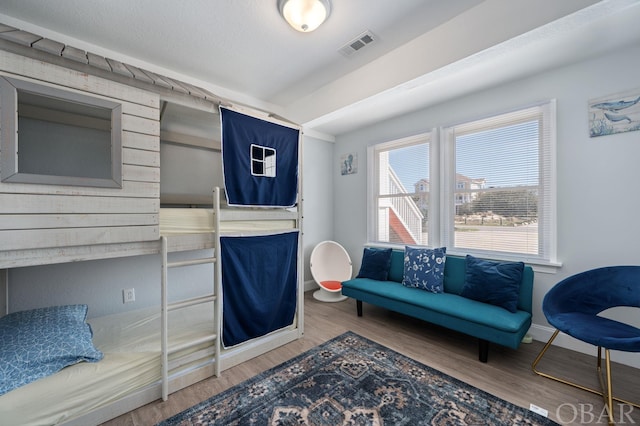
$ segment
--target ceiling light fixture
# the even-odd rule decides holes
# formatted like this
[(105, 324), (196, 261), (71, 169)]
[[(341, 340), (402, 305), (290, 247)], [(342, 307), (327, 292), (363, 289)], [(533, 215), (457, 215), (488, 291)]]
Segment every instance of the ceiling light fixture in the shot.
[(296, 30), (302, 32), (311, 32), (320, 26), (328, 17), (331, 11), (331, 5), (330, 0), (278, 0), (278, 8), (280, 13), (287, 22)]

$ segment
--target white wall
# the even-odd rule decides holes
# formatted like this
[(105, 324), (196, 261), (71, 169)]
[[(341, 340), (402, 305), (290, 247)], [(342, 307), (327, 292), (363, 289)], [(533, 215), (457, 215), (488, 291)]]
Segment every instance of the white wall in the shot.
[[(69, 304), (89, 304), (88, 318), (152, 306), (160, 306), (160, 255), (152, 255), (59, 264), (9, 269), (9, 304), (11, 312), (39, 307)], [(209, 265), (199, 265), (186, 268), (177, 268), (168, 270), (169, 292), (170, 301), (194, 297), (211, 292), (213, 280), (213, 267)], [(195, 252), (170, 254), (169, 261), (188, 258), (211, 256), (213, 253)], [(136, 302), (123, 304), (122, 290), (128, 288), (135, 288)]]
[[(358, 154), (360, 170), (356, 175), (342, 176), (334, 169), (335, 216), (342, 219), (335, 221), (334, 236), (350, 252), (356, 271), (359, 266), (366, 236), (366, 160), (367, 146), (427, 131), (432, 128), (492, 114), (541, 100), (555, 98), (557, 102), (557, 145), (558, 259), (563, 265), (554, 273), (536, 273), (534, 288), (534, 311), (532, 333), (537, 340), (546, 340), (552, 332), (541, 311), (541, 301), (548, 290), (561, 279), (579, 272), (601, 266), (624, 264), (640, 264), (640, 228), (634, 218), (640, 210), (640, 199), (635, 188), (640, 179), (640, 131), (595, 138), (589, 138), (587, 107), (589, 99), (640, 88), (640, 46), (636, 45), (598, 58), (557, 69), (459, 98), (338, 137), (334, 154), (335, 164), (343, 153), (354, 152)], [(640, 326), (639, 309), (624, 311), (618, 318)], [(564, 338), (559, 341), (561, 345), (595, 353), (591, 347), (577, 344), (574, 339)], [(615, 354), (617, 360), (639, 367), (640, 361), (631, 354)]]
[(313, 281), (309, 268), (309, 257), (315, 245), (324, 240), (332, 240), (334, 226), (333, 213), (334, 209), (333, 200), (333, 143), (310, 137), (305, 136), (303, 146), (303, 187), (304, 207), (303, 230), (304, 260), (304, 273), (305, 287), (308, 288), (317, 286)]

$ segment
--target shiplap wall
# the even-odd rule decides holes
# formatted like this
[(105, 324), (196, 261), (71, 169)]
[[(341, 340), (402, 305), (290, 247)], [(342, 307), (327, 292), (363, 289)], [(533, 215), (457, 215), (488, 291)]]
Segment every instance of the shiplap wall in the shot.
[(156, 249), (149, 242), (157, 243), (159, 236), (160, 150), (159, 95), (83, 73), (6, 52), (0, 50), (0, 74), (122, 103), (122, 149), (123, 173), (122, 188), (106, 188), (14, 183), (0, 183), (0, 268), (150, 253)]

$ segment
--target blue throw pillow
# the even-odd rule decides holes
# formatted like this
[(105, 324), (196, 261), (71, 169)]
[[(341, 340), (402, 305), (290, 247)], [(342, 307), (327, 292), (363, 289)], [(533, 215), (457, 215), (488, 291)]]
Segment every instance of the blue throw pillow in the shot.
[(443, 293), (444, 272), (446, 257), (446, 248), (444, 247), (431, 249), (406, 246), (404, 256), (404, 272), (402, 284), (408, 287), (413, 287), (429, 291), (435, 293)]
[(361, 267), (359, 272), (356, 278), (368, 278), (381, 281), (384, 281), (388, 279), (388, 274), (391, 262), (392, 249), (372, 248), (367, 247), (364, 250)]
[(70, 305), (37, 309), (12, 313), (0, 319), (0, 380), (0, 395), (18, 387), (55, 373), (65, 367), (82, 361), (97, 362), (103, 358), (103, 354), (92, 345), (92, 330), (86, 322), (87, 305)]
[(467, 254), (466, 259), (465, 284), (461, 292), (461, 296), (502, 307), (511, 312), (516, 313), (517, 309), (520, 288), (524, 266), (524, 262), (502, 262), (479, 259)]

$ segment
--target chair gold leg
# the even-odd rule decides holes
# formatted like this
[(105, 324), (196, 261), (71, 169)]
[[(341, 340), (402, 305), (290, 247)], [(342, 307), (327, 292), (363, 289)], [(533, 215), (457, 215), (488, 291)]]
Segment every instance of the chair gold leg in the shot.
[(613, 401), (640, 408), (640, 404), (613, 397), (612, 386), (610, 355), (609, 349), (605, 349), (606, 384), (604, 383), (602, 371), (602, 348), (598, 346), (597, 357), (597, 372), (601, 387), (601, 390), (593, 389), (574, 382), (569, 381), (559, 377), (546, 373), (542, 372), (537, 369), (538, 364), (551, 345), (553, 341), (559, 333), (557, 329), (535, 359), (532, 365), (533, 372), (538, 375), (594, 394), (602, 396), (607, 409), (610, 425), (614, 425), (613, 410)]
[[(605, 403), (608, 408), (609, 424), (611, 425), (615, 424), (613, 416), (613, 396), (611, 371), (610, 358), (610, 350), (605, 348), (605, 358), (607, 379), (606, 394), (606, 398)], [(603, 387), (603, 393), (605, 393), (605, 389)]]
[(537, 369), (537, 365), (540, 361), (546, 352), (550, 347), (553, 341), (557, 336), (559, 334), (559, 330), (556, 330), (536, 358), (532, 364), (532, 368), (533, 372), (540, 376), (545, 377), (558, 382), (590, 392), (595, 394), (602, 395), (600, 391), (566, 380), (556, 376), (551, 375), (547, 373), (542, 372)]
[(538, 355), (532, 364), (532, 368), (533, 372), (537, 374), (546, 377), (548, 376), (544, 373), (539, 372), (536, 368), (538, 363), (551, 345), (553, 341), (557, 336), (559, 334), (559, 330), (556, 330)]

